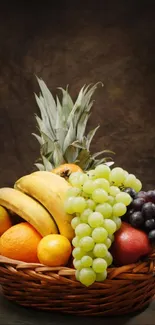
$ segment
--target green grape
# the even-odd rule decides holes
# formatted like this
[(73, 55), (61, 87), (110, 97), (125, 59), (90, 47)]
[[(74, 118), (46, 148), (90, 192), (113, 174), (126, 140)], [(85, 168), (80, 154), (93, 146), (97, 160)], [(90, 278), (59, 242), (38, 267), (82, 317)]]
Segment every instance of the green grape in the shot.
[(122, 192), (120, 192), (120, 193), (116, 195), (115, 199), (117, 203), (122, 203), (126, 205), (124, 206), (128, 206), (132, 201), (132, 198), (131, 197), (128, 193)]
[(94, 181), (90, 180), (87, 180), (83, 185), (83, 191), (88, 194), (92, 194), (93, 190), (94, 192), (95, 186)]
[(121, 217), (122, 216), (126, 213), (127, 209), (125, 205), (126, 204), (120, 203), (116, 203), (115, 205), (114, 203), (113, 210), (113, 216), (117, 217)]
[(109, 193), (110, 195), (114, 197), (118, 194), (120, 193), (120, 189), (116, 186), (110, 186)]
[(78, 270), (82, 269), (82, 267), (81, 260), (74, 259), (73, 262), (74, 268)]
[(134, 187), (136, 180), (136, 176), (132, 174), (130, 174), (125, 178), (124, 182), (124, 186), (127, 187), (129, 187), (134, 188)]
[[(77, 186), (78, 189), (80, 184), (78, 184), (78, 177), (76, 176), (74, 176), (74, 178), (72, 173), (69, 178), (68, 180), (71, 185), (75, 187)], [(71, 175), (72, 177), (72, 179), (70, 179)], [(81, 185), (80, 188), (82, 188)]]
[(83, 173), (82, 172), (80, 176), (79, 174), (79, 184), (82, 185), (88, 180), (88, 178), (87, 174)]
[(87, 251), (87, 256), (90, 256), (93, 260), (94, 258), (94, 256), (93, 251), (89, 251), (88, 253)]
[(102, 165), (98, 165), (95, 169), (95, 172), (96, 178), (104, 178), (108, 180), (109, 180), (109, 177), (111, 170), (107, 165), (101, 164)]
[(84, 223), (80, 223), (80, 225), (79, 223), (75, 229), (75, 233), (77, 237), (78, 236), (80, 238), (91, 235), (92, 230), (90, 226), (89, 225)]
[(99, 227), (103, 225), (103, 221), (104, 221), (102, 214), (98, 212), (93, 212), (90, 216), (89, 214), (88, 221), (89, 225), (93, 228)]
[(106, 263), (105, 259), (101, 258), (97, 258), (93, 260), (92, 269), (93, 267), (94, 272), (99, 273), (100, 273), (104, 272), (107, 268), (107, 261)]
[(92, 251), (94, 247), (95, 244), (93, 238), (89, 236), (84, 236), (86, 237), (81, 238), (79, 242), (79, 245), (82, 250), (86, 252)]
[(95, 170), (89, 170), (87, 173), (89, 179), (91, 180), (95, 180), (96, 179)]
[(103, 216), (105, 218), (111, 218), (113, 209), (112, 208), (110, 204), (108, 203), (102, 203), (104, 204), (99, 204), (97, 205), (95, 210), (96, 212), (100, 212)]
[(77, 247), (73, 249), (72, 254), (74, 258), (78, 260), (82, 258), (85, 254), (85, 252), (79, 247)]
[(70, 197), (66, 199), (64, 203), (64, 208), (66, 213), (71, 214), (73, 214), (75, 212), (74, 207), (74, 205), (75, 201), (74, 203), (75, 197)]
[(82, 173), (80, 172), (73, 172), (75, 173), (71, 173), (71, 175), (69, 177), (69, 183), (73, 186), (81, 189), (82, 187), (79, 181), (79, 178)]
[(113, 258), (110, 252), (107, 252), (106, 256), (104, 256), (105, 261), (106, 261), (108, 266), (110, 266), (112, 264), (113, 260)]
[(71, 179), (76, 177), (80, 179), (81, 176), (86, 175), (87, 178), (87, 175), (82, 171), (77, 171), (72, 173), (71, 173), (69, 177)]
[(109, 234), (108, 235), (109, 240), (110, 239), (113, 244), (114, 241), (114, 235), (112, 234), (113, 235)]
[(86, 255), (84, 256), (83, 256), (81, 260), (81, 264), (82, 268), (84, 268), (91, 267), (93, 262), (93, 260), (90, 256)]
[(79, 217), (74, 217), (71, 221), (71, 225), (74, 230), (80, 223), (81, 222)]
[(108, 199), (107, 203), (109, 203), (112, 207), (115, 203), (115, 197), (110, 195), (109, 194)]
[(76, 280), (79, 281), (80, 281), (79, 278), (80, 271), (78, 270), (76, 270), (75, 275)]
[(81, 195), (84, 199), (89, 199), (90, 198), (90, 194), (88, 194), (83, 191), (82, 190)]
[(113, 234), (116, 230), (116, 225), (114, 221), (110, 219), (105, 219), (104, 222), (104, 226), (108, 233), (109, 234)]
[(142, 188), (142, 184), (140, 180), (138, 179), (136, 179), (136, 180), (133, 187), (132, 188), (137, 192), (139, 192)]
[(95, 228), (92, 232), (92, 237), (96, 244), (97, 243), (102, 243), (106, 240), (108, 236), (108, 232), (102, 227), (99, 227)]
[(103, 203), (107, 201), (108, 199), (108, 195), (106, 191), (100, 188), (96, 189), (95, 189), (92, 194), (92, 199), (97, 203)]
[(99, 178), (94, 181), (95, 187), (96, 188), (101, 188), (105, 190), (107, 192), (109, 192), (110, 185), (108, 181), (109, 180), (107, 180), (103, 178)]
[(88, 223), (88, 219), (89, 215), (90, 215), (94, 212), (92, 210), (88, 208), (89, 209), (85, 209), (80, 216), (80, 218), (81, 222), (86, 223)]
[(122, 222), (120, 217), (113, 217), (113, 219), (112, 219), (115, 223), (116, 224), (116, 228), (117, 230), (120, 229)]
[(125, 179), (128, 177), (129, 173), (125, 170), (124, 171)]
[(88, 268), (82, 268), (84, 269), (80, 270), (79, 275), (79, 280), (83, 285), (88, 286), (92, 285), (95, 281), (96, 279), (96, 275), (94, 271), (92, 270), (94, 269)]
[(77, 236), (75, 237), (74, 237), (72, 241), (72, 245), (75, 247), (78, 247), (79, 245), (79, 239), (81, 239)]
[(107, 271), (106, 270), (101, 273), (97, 273), (96, 276), (96, 281), (99, 282), (103, 282), (107, 277)]
[(67, 195), (66, 193), (68, 199), (70, 197), (75, 197), (81, 194), (81, 190), (80, 189), (75, 187), (72, 187), (67, 190)]
[(80, 171), (75, 171), (77, 172), (72, 172), (69, 177), (69, 181), (75, 178), (76, 177), (78, 177), (84, 173)]
[(73, 209), (74, 207), (74, 211), (78, 213), (82, 213), (86, 208), (86, 200), (82, 197), (78, 196), (80, 197), (75, 197), (74, 200), (73, 205), (74, 203)]
[(96, 207), (96, 206), (95, 202), (91, 199), (89, 199), (85, 202), (87, 203), (87, 208), (92, 209), (94, 211)]
[(109, 179), (111, 184), (113, 184), (117, 186), (118, 186), (122, 185), (125, 179), (125, 174), (123, 169), (119, 167), (115, 167), (117, 168), (114, 168), (111, 172)]
[(111, 246), (112, 242), (110, 238), (107, 238), (104, 242), (104, 243), (107, 247), (108, 250)]
[(102, 243), (99, 243), (95, 244), (93, 251), (95, 257), (100, 257), (102, 258), (107, 255), (108, 251), (106, 245)]

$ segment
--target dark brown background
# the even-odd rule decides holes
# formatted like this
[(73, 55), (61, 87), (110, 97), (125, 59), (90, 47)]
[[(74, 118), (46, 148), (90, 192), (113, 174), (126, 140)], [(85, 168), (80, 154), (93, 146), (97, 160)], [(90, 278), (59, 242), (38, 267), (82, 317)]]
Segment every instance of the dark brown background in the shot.
[(155, 183), (155, 128), (154, 124), (155, 116), (155, 18), (153, 2), (149, 1), (63, 1), (63, 5), (48, 3), (44, 0), (41, 5), (37, 2), (25, 5), (19, 2), (9, 2), (1, 5), (0, 20), (0, 146), (0, 186), (10, 185), (21, 175), (31, 172), (35, 160), (39, 154), (39, 148), (38, 144), (31, 134), (35, 129), (34, 113), (38, 111), (35, 102), (33, 92), (38, 90), (34, 74), (44, 79), (50, 89), (55, 93), (56, 87), (70, 85), (71, 94), (75, 96), (84, 83), (102, 81), (105, 86), (97, 91), (95, 104), (89, 127), (95, 127), (99, 122), (101, 126), (93, 145), (92, 150), (100, 150), (104, 148), (108, 148), (116, 151), (116, 163), (136, 174), (143, 182), (146, 188), (153, 188)]

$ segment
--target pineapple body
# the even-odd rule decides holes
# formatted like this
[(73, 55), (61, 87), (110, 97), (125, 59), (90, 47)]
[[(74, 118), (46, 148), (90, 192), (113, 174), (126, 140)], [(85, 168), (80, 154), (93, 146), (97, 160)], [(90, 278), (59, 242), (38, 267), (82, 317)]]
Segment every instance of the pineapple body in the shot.
[(59, 166), (56, 168), (52, 169), (52, 171), (53, 173), (65, 178), (68, 179), (71, 174), (71, 173), (76, 172), (82, 172), (82, 170), (78, 165), (71, 163), (70, 164), (68, 163), (64, 164), (63, 164)]

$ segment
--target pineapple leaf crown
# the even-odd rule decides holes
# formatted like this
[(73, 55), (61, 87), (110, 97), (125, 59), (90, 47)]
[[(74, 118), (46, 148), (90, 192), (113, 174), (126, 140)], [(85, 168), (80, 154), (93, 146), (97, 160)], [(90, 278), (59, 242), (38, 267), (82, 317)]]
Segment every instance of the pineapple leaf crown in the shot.
[[(79, 165), (84, 170), (89, 170), (101, 163), (112, 164), (112, 157), (106, 157), (104, 155), (114, 153), (109, 150), (103, 150), (100, 152), (92, 154), (90, 152), (90, 146), (93, 139), (99, 126), (92, 130), (86, 135), (86, 128), (93, 102), (92, 97), (96, 89), (99, 84), (104, 85), (99, 82), (93, 85), (91, 84), (83, 86), (80, 91), (75, 102), (74, 103), (67, 89), (59, 88), (62, 93), (62, 98), (61, 102), (57, 95), (55, 99), (43, 80), (37, 77), (37, 79), (41, 92), (38, 97), (35, 93), (35, 98), (40, 111), (40, 118), (36, 113), (35, 116), (40, 135), (33, 133), (40, 145), (40, 158), (37, 163), (34, 163), (39, 170), (47, 170), (49, 171), (58, 166), (64, 163), (74, 163)], [(104, 156), (100, 159), (97, 157)]]

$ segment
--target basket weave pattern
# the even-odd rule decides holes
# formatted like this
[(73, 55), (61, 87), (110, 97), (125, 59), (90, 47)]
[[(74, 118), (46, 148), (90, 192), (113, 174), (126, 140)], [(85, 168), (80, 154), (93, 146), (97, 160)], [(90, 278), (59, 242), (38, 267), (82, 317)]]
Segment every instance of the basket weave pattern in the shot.
[(117, 268), (108, 268), (108, 278), (102, 283), (94, 283), (91, 287), (87, 288), (75, 280), (75, 270), (67, 267), (49, 267), (39, 264), (32, 264), (13, 260), (0, 256), (0, 285), (2, 285), (3, 293), (7, 298), (23, 306), (52, 311), (81, 315), (103, 316), (112, 315), (117, 315), (135, 312), (145, 307), (152, 299), (155, 293), (155, 279), (154, 275), (155, 267), (155, 252), (145, 261)]

